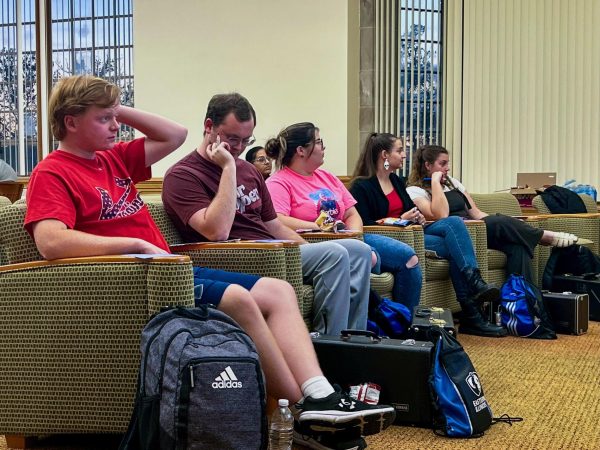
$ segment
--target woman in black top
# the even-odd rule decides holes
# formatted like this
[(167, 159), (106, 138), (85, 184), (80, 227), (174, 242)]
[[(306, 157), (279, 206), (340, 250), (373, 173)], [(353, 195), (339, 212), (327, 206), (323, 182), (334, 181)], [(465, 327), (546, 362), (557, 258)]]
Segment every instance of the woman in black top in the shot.
[(523, 275), (529, 282), (534, 282), (532, 264), (533, 252), (537, 244), (565, 247), (573, 244), (579, 239), (572, 234), (548, 231), (533, 227), (518, 219), (500, 214), (490, 215), (481, 211), (460, 181), (448, 175), (449, 169), (449, 153), (443, 146), (427, 145), (418, 149), (415, 153), (409, 179), (408, 193), (428, 220), (435, 220), (453, 216), (482, 220), (486, 223), (487, 239), (488, 247), (502, 251), (507, 255), (507, 272)]
[[(358, 203), (356, 207), (365, 225), (375, 225), (380, 218), (397, 217), (411, 221), (418, 222), (422, 215), (407, 193), (404, 183), (394, 172), (403, 166), (406, 157), (402, 140), (392, 134), (384, 133), (373, 133), (368, 139), (361, 153), (354, 172), (354, 179), (350, 191)], [(489, 323), (482, 316), (477, 302), (496, 300), (499, 296), (499, 288), (486, 284), (481, 277), (470, 237), (463, 221), (457, 217), (450, 217), (424, 226), (425, 249), (434, 251), (440, 256), (449, 260), (451, 277), (456, 294), (463, 311), (460, 333), (497, 337), (506, 335), (506, 329)]]

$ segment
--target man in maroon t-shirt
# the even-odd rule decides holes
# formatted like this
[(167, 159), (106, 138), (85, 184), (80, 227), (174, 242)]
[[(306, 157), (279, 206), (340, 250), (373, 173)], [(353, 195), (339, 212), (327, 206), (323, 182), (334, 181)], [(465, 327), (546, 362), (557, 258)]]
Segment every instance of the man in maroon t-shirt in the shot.
[[(297, 234), (279, 221), (263, 178), (253, 165), (239, 158), (246, 146), (254, 142), (253, 132), (256, 119), (254, 110), (247, 99), (236, 93), (213, 96), (209, 103), (204, 124), (204, 138), (198, 147), (166, 172), (163, 184), (163, 202), (166, 210), (180, 231), (188, 241), (208, 240), (215, 241), (233, 238), (250, 239), (285, 239), (299, 241), (304, 282), (314, 285), (314, 314), (313, 327), (317, 331), (338, 334), (345, 328), (366, 329), (371, 263), (371, 248), (361, 241), (350, 239), (308, 244)], [(312, 345), (305, 328), (300, 334), (274, 320), (269, 322), (274, 335), (288, 361), (301, 361), (303, 357), (290, 357), (297, 351), (308, 353)], [(347, 418), (358, 404), (354, 401), (339, 400), (339, 394), (330, 391), (318, 408), (330, 410), (323, 415), (342, 415)], [(385, 423), (393, 414), (393, 408), (384, 406), (376, 415), (361, 404), (363, 421), (373, 424), (377, 415), (383, 414)], [(305, 409), (298, 418), (299, 422), (318, 417)], [(317, 408), (316, 403), (305, 399), (302, 408)], [(374, 431), (378, 432), (381, 428), (375, 426)]]
[(245, 147), (254, 141), (253, 134), (256, 116), (248, 100), (239, 94), (214, 95), (209, 104), (204, 125), (204, 139), (197, 148), (168, 170), (164, 177), (162, 198), (166, 211), (188, 242), (203, 240), (216, 241), (230, 239), (285, 239), (299, 242), (304, 283), (314, 286), (314, 297), (312, 329), (317, 332), (336, 335), (346, 328), (366, 330), (368, 307), (371, 261), (371, 248), (361, 241), (350, 239), (332, 240), (309, 245), (295, 232), (281, 223), (275, 211), (264, 179), (252, 164), (239, 158)]

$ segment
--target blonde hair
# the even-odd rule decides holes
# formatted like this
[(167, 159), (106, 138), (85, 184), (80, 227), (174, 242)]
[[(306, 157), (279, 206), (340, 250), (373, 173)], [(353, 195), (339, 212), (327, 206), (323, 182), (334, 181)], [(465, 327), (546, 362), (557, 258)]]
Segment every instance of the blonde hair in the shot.
[(58, 81), (52, 90), (49, 101), (48, 112), (50, 128), (55, 138), (61, 140), (65, 138), (67, 131), (64, 122), (65, 115), (76, 115), (83, 114), (91, 106), (96, 106), (102, 108), (106, 108), (115, 105), (120, 96), (120, 88), (112, 83), (97, 77), (86, 75), (65, 77)]

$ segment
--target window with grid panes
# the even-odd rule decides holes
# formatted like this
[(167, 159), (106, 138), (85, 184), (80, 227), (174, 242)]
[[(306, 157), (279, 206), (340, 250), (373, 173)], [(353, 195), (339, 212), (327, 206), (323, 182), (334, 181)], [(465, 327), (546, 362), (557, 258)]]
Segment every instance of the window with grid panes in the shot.
[[(53, 83), (61, 77), (77, 74), (91, 74), (110, 80), (122, 88), (122, 104), (133, 106), (134, 100), (132, 10), (132, 0), (0, 0), (0, 157), (6, 161), (21, 175), (28, 175), (41, 157), (57, 145), (47, 131), (45, 109), (48, 93)], [(129, 139), (133, 131), (124, 127), (121, 132), (122, 139)]]

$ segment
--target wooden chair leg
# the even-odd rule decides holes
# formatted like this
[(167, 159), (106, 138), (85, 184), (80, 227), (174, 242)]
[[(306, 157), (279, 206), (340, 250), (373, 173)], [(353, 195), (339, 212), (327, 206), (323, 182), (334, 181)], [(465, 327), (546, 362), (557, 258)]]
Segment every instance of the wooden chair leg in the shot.
[(8, 449), (25, 449), (31, 447), (37, 439), (37, 438), (33, 436), (29, 436), (12, 434), (6, 434), (5, 437)]

